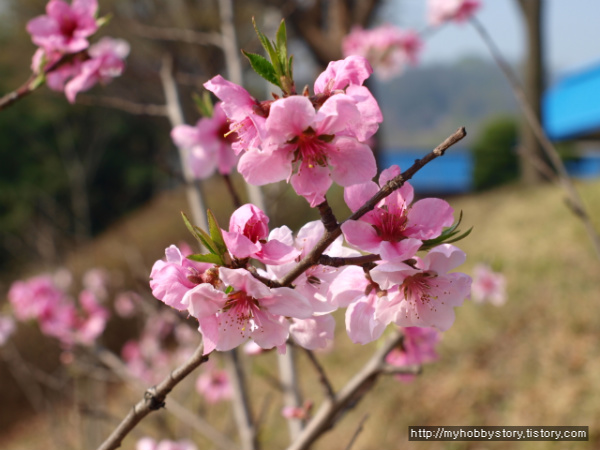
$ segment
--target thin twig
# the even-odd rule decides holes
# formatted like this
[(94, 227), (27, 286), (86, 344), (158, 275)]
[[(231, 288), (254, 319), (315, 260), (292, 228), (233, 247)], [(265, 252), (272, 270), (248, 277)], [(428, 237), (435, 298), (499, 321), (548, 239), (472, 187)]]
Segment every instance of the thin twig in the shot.
[(201, 32), (185, 29), (149, 26), (136, 22), (132, 22), (127, 26), (135, 33), (142, 37), (151, 39), (182, 42), (199, 45), (211, 45), (219, 47), (223, 47), (223, 41), (222, 37), (219, 33)]
[(356, 257), (333, 257), (324, 254), (319, 257), (318, 264), (323, 265), (334, 267), (342, 267), (348, 265), (356, 265), (361, 266), (375, 262), (381, 260), (381, 256), (378, 254), (369, 254)]
[(105, 441), (99, 446), (97, 450), (111, 450), (120, 447), (123, 440), (138, 423), (149, 414), (164, 407), (166, 398), (173, 388), (199, 366), (208, 360), (208, 357), (203, 355), (203, 346), (201, 343), (191, 357), (183, 364), (170, 373), (165, 379), (156, 386), (147, 390), (144, 394), (144, 398), (134, 405), (129, 413)]
[(229, 174), (223, 174), (222, 176), (224, 180), (232, 200), (235, 208), (237, 209), (238, 208), (242, 205), (241, 201), (233, 184), (231, 178)]
[[(444, 154), (446, 150), (466, 136), (465, 128), (461, 127), (446, 139), (431, 152), (421, 159), (416, 161), (409, 169), (392, 179), (385, 185), (369, 200), (346, 220), (357, 220), (376, 206), (378, 202), (385, 198), (398, 189), (417, 172), (428, 163), (440, 156)], [(341, 234), (341, 224), (331, 231), (327, 231), (321, 239), (307, 256), (302, 260), (287, 274), (278, 282), (282, 286), (290, 286), (296, 278), (310, 267), (317, 264), (320, 257), (328, 246)]]
[(359, 435), (362, 431), (364, 427), (365, 421), (369, 418), (369, 414), (365, 414), (361, 420), (360, 421), (357, 428), (352, 437), (350, 441), (346, 447), (345, 450), (351, 450), (351, 449)]
[(326, 395), (329, 399), (333, 399), (335, 396), (335, 392), (329, 379), (324, 369), (317, 359), (313, 352), (308, 349), (304, 349), (304, 350), (310, 361), (313, 366), (317, 372), (319, 377), (319, 380), (323, 387)]
[(487, 46), (495, 61), (509, 82), (510, 85), (529, 125), (533, 131), (546, 155), (559, 176), (560, 184), (564, 189), (569, 197), (570, 203), (574, 209), (579, 213), (575, 214), (581, 219), (592, 242), (598, 258), (600, 258), (600, 236), (594, 226), (585, 206), (574, 185), (558, 152), (546, 134), (540, 122), (527, 98), (519, 80), (505, 59), (489, 34), (480, 22), (474, 17), (469, 21)]
[[(183, 406), (172, 397), (169, 401), (168, 407), (165, 410), (176, 417), (182, 422), (190, 426), (210, 440), (219, 448), (223, 450), (237, 450), (236, 444), (209, 424), (209, 423), (200, 416), (192, 412)], [(144, 385), (142, 382), (132, 375), (120, 358), (111, 352), (105, 349), (97, 349), (95, 355), (100, 361), (108, 367), (122, 380), (128, 383), (131, 387), (136, 389)]]
[(136, 103), (122, 98), (115, 97), (95, 96), (83, 94), (79, 94), (76, 101), (81, 104), (93, 106), (102, 106), (117, 109), (136, 115), (160, 116), (164, 117), (167, 116), (167, 109), (165, 105), (145, 104)]
[[(299, 386), (295, 355), (296, 355), (296, 350), (294, 345), (290, 343), (286, 343), (286, 354), (277, 354), (279, 371), (279, 377), (283, 390), (282, 396), (285, 407), (300, 408), (302, 405), (302, 398)], [(299, 437), (305, 422), (301, 418), (292, 417), (287, 419), (290, 441), (292, 442)]]
[(290, 446), (287, 450), (306, 450), (324, 433), (333, 427), (336, 421), (340, 419), (346, 412), (355, 406), (374, 385), (386, 365), (385, 358), (402, 340), (402, 335), (396, 331), (375, 353), (360, 371), (331, 399), (326, 399), (317, 412), (307, 425), (298, 439)]

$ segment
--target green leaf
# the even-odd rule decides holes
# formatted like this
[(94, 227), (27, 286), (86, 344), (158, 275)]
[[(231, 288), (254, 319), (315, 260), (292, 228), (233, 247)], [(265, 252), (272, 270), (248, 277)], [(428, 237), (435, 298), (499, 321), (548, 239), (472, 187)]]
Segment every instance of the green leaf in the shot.
[(213, 104), (210, 95), (209, 91), (204, 91), (201, 97), (198, 93), (193, 93), (193, 99), (198, 110), (203, 117), (207, 118), (211, 118), (213, 115)]
[(244, 55), (248, 58), (253, 69), (262, 77), (271, 83), (281, 88), (281, 84), (277, 75), (275, 69), (271, 63), (265, 58), (260, 55), (243, 51), (242, 51)]
[(218, 255), (222, 257), (222, 255), (228, 251), (222, 234), (221, 229), (214, 215), (210, 209), (207, 211), (207, 215), (209, 227), (210, 236), (216, 247), (218, 251)]
[(225, 294), (228, 294), (234, 291), (234, 287), (232, 286), (227, 286), (227, 288), (225, 290)]
[(208, 234), (203, 230), (191, 224), (187, 216), (182, 212), (182, 216), (185, 224), (188, 229), (193, 236), (211, 253), (217, 255), (218, 251), (217, 247)]
[[(287, 34), (286, 30), (285, 21), (282, 19), (276, 35), (276, 49), (281, 67), (286, 68), (287, 62)], [(288, 75), (285, 72), (284, 75)]]
[(273, 45), (266, 36), (261, 32), (260, 32), (254, 19), (254, 17), (252, 20), (255, 31), (256, 32), (263, 47), (267, 52), (271, 60), (274, 64), (278, 59), (277, 54)]
[(210, 263), (220, 265), (224, 265), (222, 259), (218, 255), (210, 253), (206, 254), (195, 254), (187, 256), (187, 259), (198, 262)]

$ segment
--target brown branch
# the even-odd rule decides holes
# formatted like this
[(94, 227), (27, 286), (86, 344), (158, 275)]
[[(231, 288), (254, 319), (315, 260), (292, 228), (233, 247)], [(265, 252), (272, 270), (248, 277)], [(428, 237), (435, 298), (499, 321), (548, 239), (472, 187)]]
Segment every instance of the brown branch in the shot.
[(319, 265), (324, 265), (334, 267), (340, 267), (348, 265), (356, 265), (361, 266), (375, 262), (381, 260), (381, 256), (377, 254), (372, 254), (364, 255), (356, 257), (333, 257), (324, 254), (319, 257), (318, 262)]
[(345, 450), (350, 450), (354, 444), (357, 438), (362, 431), (365, 423), (368, 418), (369, 418), (369, 414), (365, 414), (361, 420), (360, 421), (357, 428), (352, 437), (349, 443), (346, 447)]
[(308, 448), (324, 433), (333, 427), (336, 421), (359, 402), (374, 385), (386, 366), (385, 359), (389, 352), (393, 350), (402, 340), (402, 335), (396, 331), (373, 356), (357, 374), (331, 399), (326, 399), (317, 412), (307, 425), (300, 436), (287, 450), (304, 450)]
[(570, 203), (577, 212), (576, 216), (581, 219), (591, 240), (597, 255), (600, 259), (600, 236), (594, 226), (585, 206), (574, 185), (558, 152), (546, 134), (540, 122), (527, 98), (523, 89), (518, 79), (504, 58), (493, 40), (481, 23), (474, 17), (469, 21), (487, 46), (495, 61), (509, 82), (521, 109), (528, 123), (533, 131), (546, 155), (554, 168), (558, 174), (560, 184), (566, 192), (569, 198)]
[(111, 450), (120, 447), (123, 440), (138, 423), (149, 414), (164, 407), (166, 398), (173, 388), (199, 366), (208, 360), (208, 356), (203, 356), (203, 344), (200, 344), (191, 357), (183, 364), (171, 372), (172, 373), (156, 386), (149, 389), (144, 393), (144, 398), (134, 405), (132, 409), (129, 413), (105, 441), (99, 446), (97, 450)]
[(319, 212), (321, 217), (321, 220), (324, 226), (326, 231), (330, 232), (334, 230), (338, 227), (338, 223), (336, 218), (326, 198), (325, 201), (318, 205), (317, 206)]
[(211, 45), (219, 47), (223, 47), (223, 41), (222, 36), (218, 33), (214, 33), (200, 32), (192, 30), (176, 28), (167, 28), (144, 25), (137, 22), (132, 22), (128, 25), (132, 31), (142, 37), (158, 40), (173, 41), (182, 42), (199, 45)]
[(77, 102), (86, 105), (93, 106), (97, 105), (117, 109), (136, 115), (160, 116), (165, 117), (167, 116), (167, 108), (165, 105), (145, 104), (136, 103), (125, 99), (116, 97), (94, 96), (83, 94), (77, 96)]
[[(384, 186), (367, 202), (346, 220), (357, 220), (375, 207), (377, 203), (399, 188), (424, 166), (438, 157), (443, 155), (446, 150), (466, 136), (465, 128), (461, 127), (455, 132), (447, 138), (432, 151), (423, 158), (417, 161), (407, 170), (391, 180)], [(325, 250), (337, 237), (341, 235), (341, 224), (331, 231), (327, 231), (321, 239), (307, 256), (301, 261), (287, 274), (278, 282), (282, 286), (290, 286), (297, 277), (312, 266), (318, 264), (319, 259)]]
[(317, 359), (313, 352), (308, 349), (304, 349), (304, 350), (310, 361), (313, 366), (317, 372), (319, 377), (319, 380), (323, 386), (327, 398), (332, 399), (335, 397), (335, 393), (331, 383), (330, 382), (324, 369)]

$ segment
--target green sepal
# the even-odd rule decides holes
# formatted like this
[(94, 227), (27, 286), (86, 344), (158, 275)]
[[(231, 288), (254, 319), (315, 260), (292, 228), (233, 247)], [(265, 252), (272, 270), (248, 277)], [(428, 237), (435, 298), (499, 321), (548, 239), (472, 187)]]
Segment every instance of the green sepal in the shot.
[(210, 263), (215, 264), (220, 266), (224, 265), (222, 258), (218, 255), (210, 253), (206, 254), (195, 254), (187, 256), (187, 259), (198, 262)]
[(220, 258), (217, 246), (216, 245), (208, 233), (196, 226), (192, 225), (186, 215), (182, 212), (182, 216), (185, 224), (188, 229), (193, 236), (212, 254), (216, 255)]
[(228, 250), (223, 237), (221, 229), (214, 215), (210, 209), (207, 211), (207, 215), (209, 227), (210, 237), (212, 241), (215, 245), (219, 256), (222, 257)]
[(419, 250), (421, 251), (425, 251), (444, 243), (451, 243), (456, 242), (463, 239), (469, 235), (474, 227), (459, 235), (460, 231), (458, 227), (462, 221), (463, 214), (461, 210), (458, 220), (450, 227), (444, 229), (440, 235), (436, 238), (425, 240)]
[(276, 71), (272, 63), (270, 63), (267, 59), (260, 55), (252, 53), (242, 50), (243, 54), (247, 57), (254, 71), (266, 80), (275, 85), (281, 88), (281, 84), (276, 73)]
[(234, 291), (234, 287), (232, 286), (227, 286), (227, 288), (225, 290), (225, 294), (229, 294)]
[(205, 91), (200, 95), (194, 92), (192, 97), (197, 108), (202, 117), (209, 118), (213, 117), (214, 111), (213, 104), (210, 95), (209, 91)]

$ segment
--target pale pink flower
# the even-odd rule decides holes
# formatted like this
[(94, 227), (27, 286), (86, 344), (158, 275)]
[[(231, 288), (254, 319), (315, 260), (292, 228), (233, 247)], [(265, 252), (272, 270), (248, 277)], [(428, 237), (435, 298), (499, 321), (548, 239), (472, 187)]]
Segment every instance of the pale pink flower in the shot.
[(98, 5), (96, 0), (73, 0), (72, 6), (61, 0), (50, 0), (46, 6), (46, 15), (39, 16), (29, 21), (26, 28), (32, 36), (32, 41), (47, 51), (58, 51), (64, 53), (75, 53), (86, 49), (89, 45), (87, 38), (95, 33), (98, 27), (95, 17)]
[(74, 341), (83, 345), (91, 345), (103, 332), (110, 315), (107, 309), (100, 305), (94, 292), (90, 290), (83, 290), (79, 296), (79, 303), (81, 308), (78, 314), (74, 330)]
[(15, 322), (12, 316), (4, 315), (0, 315), (0, 347), (3, 346), (14, 332), (16, 328)]
[(505, 304), (507, 298), (506, 295), (506, 278), (500, 273), (494, 272), (490, 267), (484, 264), (479, 264), (475, 266), (474, 271), (473, 283), (471, 288), (472, 300), (479, 303), (488, 302), (498, 306)]
[(200, 284), (184, 295), (183, 304), (188, 305), (188, 312), (199, 320), (199, 329), (204, 339), (204, 353), (208, 354), (213, 350), (225, 351), (235, 348), (251, 337), (261, 347), (267, 349), (280, 346), (285, 343), (289, 334), (289, 326), (286, 317), (305, 319), (312, 315), (312, 310), (306, 299), (292, 289), (284, 287), (271, 289), (256, 279), (245, 269), (235, 269), (219, 268), (219, 276), (226, 287), (226, 292), (218, 290), (208, 283)]
[(171, 136), (175, 144), (186, 151), (187, 162), (196, 178), (203, 179), (212, 175), (216, 169), (222, 174), (229, 174), (237, 163), (237, 158), (232, 149), (232, 144), (235, 140), (236, 135), (228, 133), (229, 123), (220, 103), (214, 104), (213, 116), (200, 119), (195, 126), (183, 125), (176, 126), (171, 132)]
[[(336, 311), (337, 307), (327, 300), (327, 295), (330, 283), (334, 280), (342, 268), (320, 265), (313, 265), (294, 280), (295, 290), (309, 300), (316, 316)], [(270, 235), (289, 245), (292, 245), (300, 252), (295, 261), (276, 266), (267, 265), (267, 271), (270, 278), (277, 279), (281, 278), (291, 270), (299, 260), (305, 258), (324, 235), (325, 231), (322, 221), (318, 220), (304, 224), (294, 240), (290, 229), (286, 227), (280, 227), (276, 235), (273, 231)], [(360, 256), (359, 252), (343, 246), (343, 239), (340, 235), (324, 252), (326, 256), (341, 257)]]
[(173, 308), (180, 310), (184, 310), (188, 307), (181, 303), (183, 296), (191, 289), (198, 284), (207, 280), (205, 272), (213, 266), (211, 264), (194, 262), (187, 259), (182, 253), (177, 246), (172, 245), (165, 250), (166, 257), (166, 261), (160, 260), (156, 261), (152, 268), (150, 276), (150, 286), (155, 297)]
[(478, 10), (481, 4), (480, 0), (428, 0), (428, 19), (430, 24), (435, 25), (439, 25), (447, 21), (465, 22)]
[(347, 307), (345, 316), (347, 333), (352, 341), (363, 345), (378, 339), (383, 333), (387, 324), (376, 316), (376, 310), (378, 303), (387, 301), (383, 292), (378, 290), (377, 286), (367, 279), (362, 268), (357, 266), (347, 266), (331, 284), (329, 291), (329, 299), (335, 305), (341, 307)]
[(247, 355), (252, 356), (256, 356), (265, 352), (265, 350), (253, 341), (249, 340), (244, 346), (243, 348), (243, 352)]
[(262, 137), (265, 120), (267, 114), (261, 107), (260, 103), (256, 100), (242, 87), (225, 79), (221, 76), (217, 75), (203, 85), (205, 88), (215, 94), (222, 102), (222, 108), (227, 118), (231, 121), (230, 130), (237, 134), (237, 140), (231, 145), (236, 155), (249, 148), (258, 148), (262, 141)]
[(343, 52), (345, 56), (358, 55), (365, 57), (371, 64), (380, 79), (389, 79), (400, 74), (407, 64), (416, 64), (418, 52), (422, 49), (422, 43), (417, 33), (411, 30), (403, 30), (392, 25), (388, 24), (369, 30), (365, 30), (356, 26), (344, 39), (342, 43)]
[(293, 260), (299, 253), (294, 247), (285, 244), (276, 239), (267, 239), (269, 236), (269, 230), (268, 225), (269, 219), (265, 213), (257, 207), (251, 204), (245, 204), (236, 210), (230, 217), (229, 231), (222, 230), (223, 237), (227, 247), (231, 254), (238, 259), (253, 258), (258, 260), (266, 264), (282, 264)]
[(85, 289), (92, 292), (101, 299), (105, 299), (108, 295), (108, 289), (110, 280), (110, 276), (107, 270), (102, 268), (94, 268), (89, 270), (83, 275), (82, 282)]
[(347, 129), (350, 124), (360, 122), (360, 113), (354, 100), (345, 94), (337, 94), (328, 98), (317, 112), (309, 99), (303, 96), (292, 96), (280, 99), (272, 103), (266, 123), (266, 129), (268, 144), (263, 144), (263, 150), (254, 149), (243, 154), (238, 165), (238, 170), (249, 184), (261, 185), (288, 179), (296, 192), (303, 197), (314, 207), (325, 200), (325, 194), (334, 180), (339, 185), (346, 186), (367, 181), (376, 174), (376, 163), (372, 152), (368, 145), (359, 142), (354, 136), (339, 134)]
[[(389, 353), (386, 358), (387, 363), (394, 366), (401, 367), (419, 365), (437, 360), (438, 358), (435, 348), (440, 339), (440, 333), (436, 329), (427, 327), (407, 327), (403, 329), (404, 337), (402, 343), (402, 348), (396, 348)], [(415, 377), (415, 375), (409, 374), (400, 374), (395, 377), (404, 382), (411, 382)]]
[(108, 37), (104, 37), (98, 42), (90, 47), (88, 51), (90, 59), (82, 62), (79, 68), (79, 72), (65, 85), (65, 94), (70, 103), (74, 103), (76, 96), (79, 92), (86, 91), (92, 88), (98, 82), (106, 84), (116, 77), (121, 75), (125, 66), (124, 60), (129, 53), (130, 47), (128, 43), (121, 39), (113, 39)]
[(312, 317), (305, 319), (293, 319), (289, 329), (290, 334), (298, 345), (309, 350), (325, 349), (329, 347), (334, 338), (335, 320), (331, 315), (321, 315)]
[(351, 55), (342, 60), (329, 62), (327, 69), (319, 75), (314, 84), (314, 91), (317, 97), (322, 101), (332, 95), (343, 93), (347, 95), (354, 103), (359, 112), (358, 120), (346, 117), (346, 129), (339, 134), (348, 134), (354, 136), (361, 142), (366, 141), (374, 135), (383, 119), (381, 111), (376, 100), (367, 87), (362, 84), (372, 74), (373, 70), (366, 58), (356, 55)]
[(232, 396), (232, 389), (227, 372), (223, 370), (213, 369), (210, 368), (196, 378), (196, 391), (202, 395), (209, 404), (214, 404), (224, 400), (229, 400)]
[(142, 297), (137, 293), (133, 291), (125, 291), (117, 294), (116, 298), (115, 298), (113, 307), (118, 316), (124, 318), (130, 318), (134, 316), (142, 299)]
[(189, 440), (183, 440), (177, 441), (165, 440), (157, 441), (149, 437), (145, 437), (138, 440), (136, 446), (136, 450), (198, 450), (197, 446)]
[(434, 327), (444, 332), (453, 324), (455, 317), (453, 308), (461, 305), (470, 294), (471, 278), (465, 274), (456, 272), (447, 273), (451, 270), (464, 263), (466, 256), (464, 252), (450, 244), (443, 244), (434, 248), (426, 255), (422, 259), (415, 256), (415, 265), (411, 266), (402, 262), (385, 262), (370, 271), (371, 278), (383, 289), (387, 290), (387, 301), (382, 301), (377, 304), (376, 318), (380, 321), (387, 324), (393, 322), (402, 327)]
[(313, 405), (312, 401), (306, 400), (303, 406), (296, 407), (294, 406), (284, 406), (281, 411), (281, 415), (286, 419), (290, 420), (291, 419), (296, 419), (305, 420), (309, 418), (311, 409)]
[[(413, 188), (409, 183), (405, 183), (402, 187), (378, 203), (374, 209), (362, 216), (360, 220), (349, 220), (343, 223), (341, 228), (348, 243), (361, 250), (380, 255), (382, 259), (391, 261), (404, 260), (411, 258), (422, 245), (422, 241), (438, 237), (445, 228), (453, 224), (453, 210), (445, 200), (430, 198), (420, 200), (411, 205), (414, 195)], [(381, 188), (375, 183), (370, 181), (363, 184), (351, 186), (345, 189), (344, 196), (346, 202), (352, 211), (356, 211)], [(378, 185), (383, 186), (391, 179), (400, 174), (399, 166), (392, 166), (381, 173)]]

